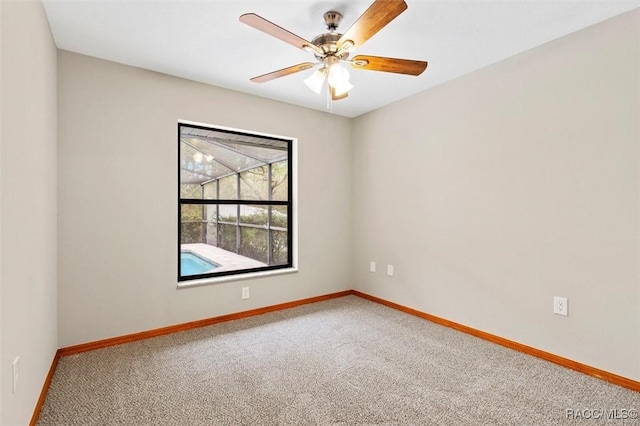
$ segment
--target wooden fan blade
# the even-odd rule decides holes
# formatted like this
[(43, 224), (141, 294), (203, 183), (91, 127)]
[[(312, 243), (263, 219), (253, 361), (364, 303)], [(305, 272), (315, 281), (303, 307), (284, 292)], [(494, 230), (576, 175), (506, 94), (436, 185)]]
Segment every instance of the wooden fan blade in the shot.
[(301, 49), (306, 50), (311, 49), (319, 54), (323, 54), (322, 50), (308, 41), (265, 19), (254, 13), (248, 13), (240, 16), (239, 20), (244, 23), (263, 32)]
[(261, 83), (269, 81), (292, 74), (312, 68), (314, 64), (310, 62), (306, 62), (304, 63), (298, 64), (290, 67), (251, 78), (251, 81)]
[(426, 69), (428, 64), (426, 61), (422, 61), (373, 56), (363, 55), (357, 55), (350, 61), (353, 68), (368, 70), (396, 73), (418, 76)]
[(329, 86), (331, 97), (332, 100), (334, 101), (344, 99), (348, 97), (348, 92), (346, 92), (340, 95), (336, 95), (335, 93), (335, 89), (333, 87)]
[(376, 0), (356, 21), (341, 37), (336, 44), (339, 51), (341, 49), (345, 41), (349, 40), (353, 42), (354, 46), (352, 49), (359, 47), (400, 14), (407, 9), (407, 5), (404, 0)]

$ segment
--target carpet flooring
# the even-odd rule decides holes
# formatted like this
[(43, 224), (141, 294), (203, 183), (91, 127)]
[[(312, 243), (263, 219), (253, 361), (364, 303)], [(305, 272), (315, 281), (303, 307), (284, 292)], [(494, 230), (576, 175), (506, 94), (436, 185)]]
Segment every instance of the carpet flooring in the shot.
[(60, 358), (37, 425), (449, 425), (639, 425), (640, 421), (634, 415), (640, 407), (640, 394), (354, 296), (349, 296), (179, 333)]

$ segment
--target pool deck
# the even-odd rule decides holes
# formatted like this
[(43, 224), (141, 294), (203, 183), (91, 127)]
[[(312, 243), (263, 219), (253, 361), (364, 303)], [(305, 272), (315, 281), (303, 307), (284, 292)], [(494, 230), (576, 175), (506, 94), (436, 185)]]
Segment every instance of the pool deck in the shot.
[(268, 266), (266, 264), (244, 256), (231, 252), (225, 250), (221, 248), (202, 243), (196, 243), (192, 244), (181, 244), (181, 251), (189, 251), (208, 260), (209, 260), (221, 266), (213, 270), (213, 272), (218, 272), (252, 268)]

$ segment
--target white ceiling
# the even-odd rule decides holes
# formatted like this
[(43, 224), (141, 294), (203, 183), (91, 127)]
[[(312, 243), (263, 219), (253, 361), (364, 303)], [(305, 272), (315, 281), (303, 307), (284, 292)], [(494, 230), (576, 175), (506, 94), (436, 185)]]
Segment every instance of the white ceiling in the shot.
[[(240, 15), (251, 11), (308, 40), (325, 31), (322, 15), (329, 10), (337, 10), (345, 16), (338, 32), (345, 32), (374, 0), (354, 1), (258, 0), (145, 1), (43, 0), (54, 38), (58, 48), (319, 110), (327, 110), (326, 96), (314, 94), (302, 82), (312, 69), (265, 83), (249, 82), (251, 77), (315, 59), (312, 55), (239, 22)], [(640, 0), (538, 0), (534, 1), (466, 0), (405, 0), (409, 8), (353, 53), (429, 61), (428, 69), (418, 77), (351, 69), (351, 81), (355, 86), (347, 99), (332, 103), (333, 114), (354, 117), (375, 109), (640, 6)]]

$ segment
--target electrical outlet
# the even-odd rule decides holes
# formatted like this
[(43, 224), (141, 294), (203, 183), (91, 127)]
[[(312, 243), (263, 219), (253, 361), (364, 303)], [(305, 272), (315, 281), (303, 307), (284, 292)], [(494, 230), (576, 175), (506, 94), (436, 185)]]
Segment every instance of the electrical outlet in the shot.
[(20, 357), (16, 357), (13, 362), (12, 365), (13, 380), (12, 381), (12, 393), (16, 393), (18, 384), (19, 376)]
[(375, 273), (376, 271), (376, 263), (373, 261), (371, 261), (370, 264), (370, 272)]
[(250, 293), (249, 288), (247, 285), (246, 287), (242, 287), (242, 299), (248, 299), (250, 297)]
[(387, 275), (391, 277), (392, 276), (394, 275), (394, 269), (393, 265), (387, 265)]
[(554, 296), (554, 301), (553, 310), (554, 314), (565, 316), (568, 316), (568, 299), (566, 298)]

